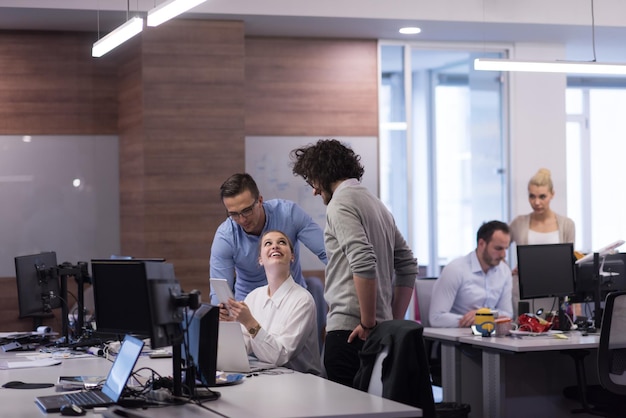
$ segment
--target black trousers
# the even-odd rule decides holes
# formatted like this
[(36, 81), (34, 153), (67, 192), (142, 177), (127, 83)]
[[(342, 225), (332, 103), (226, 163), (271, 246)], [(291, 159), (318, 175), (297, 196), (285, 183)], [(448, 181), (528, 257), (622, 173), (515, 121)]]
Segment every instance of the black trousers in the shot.
[(328, 332), (325, 339), (324, 360), (324, 364), (327, 376), (329, 380), (351, 387), (353, 387), (353, 380), (360, 366), (360, 359), (358, 353), (363, 348), (364, 341), (358, 338), (349, 343), (347, 341), (352, 330), (347, 331), (332, 331)]

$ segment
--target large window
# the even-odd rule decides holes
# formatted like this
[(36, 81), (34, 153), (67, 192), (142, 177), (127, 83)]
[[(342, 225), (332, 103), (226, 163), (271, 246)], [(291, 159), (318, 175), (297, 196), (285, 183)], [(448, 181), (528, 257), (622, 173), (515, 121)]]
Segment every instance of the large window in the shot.
[(571, 83), (566, 94), (567, 124), (567, 176), (568, 216), (574, 220), (576, 225), (576, 248), (586, 252), (596, 250), (618, 239), (626, 239), (626, 175), (622, 169), (626, 159), (626, 120), (623, 105), (626, 101), (626, 81), (610, 79)]
[(441, 267), (451, 260), (467, 253), (476, 247), (475, 232), (483, 222), (494, 219), (506, 219), (505, 158), (503, 119), (502, 79), (498, 73), (476, 72), (472, 69), (473, 59), (479, 56), (500, 57), (499, 53), (476, 53), (464, 50), (440, 50), (426, 49), (406, 44), (381, 43), (380, 134), (381, 197), (393, 213), (400, 228), (416, 254), (424, 275), (437, 276)]

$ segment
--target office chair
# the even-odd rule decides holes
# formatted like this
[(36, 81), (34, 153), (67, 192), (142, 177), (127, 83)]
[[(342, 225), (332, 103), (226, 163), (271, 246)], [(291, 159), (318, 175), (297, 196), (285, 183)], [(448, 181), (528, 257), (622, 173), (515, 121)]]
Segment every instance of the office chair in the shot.
[(322, 353), (325, 338), (326, 316), (328, 311), (328, 307), (324, 297), (324, 283), (319, 277), (311, 276), (305, 276), (304, 278), (307, 285), (307, 288), (313, 297), (316, 308), (316, 316), (318, 332), (318, 340), (320, 353)]
[(361, 390), (381, 395), (385, 398), (420, 408), (423, 412), (423, 417), (432, 418), (436, 416), (427, 355), (425, 350), (422, 325), (412, 320), (390, 320), (378, 324), (368, 337), (360, 353), (360, 368), (354, 380), (354, 387)]
[[(420, 321), (423, 327), (430, 327), (429, 315), (430, 303), (432, 295), (432, 291), (437, 277), (425, 277), (415, 279), (415, 289), (417, 296), (417, 305), (419, 313)], [(425, 342), (433, 383), (437, 386), (441, 386), (441, 347), (440, 342), (436, 341), (426, 340)]]
[(598, 373), (600, 385), (616, 396), (611, 397), (607, 407), (607, 416), (614, 417), (626, 415), (626, 291), (608, 293), (606, 299), (597, 358), (598, 364)]
[(430, 327), (429, 314), (430, 302), (432, 294), (432, 290), (436, 279), (436, 277), (427, 277), (425, 278), (417, 278), (415, 281), (415, 289), (417, 296), (417, 304), (420, 318), (420, 322), (423, 327)]

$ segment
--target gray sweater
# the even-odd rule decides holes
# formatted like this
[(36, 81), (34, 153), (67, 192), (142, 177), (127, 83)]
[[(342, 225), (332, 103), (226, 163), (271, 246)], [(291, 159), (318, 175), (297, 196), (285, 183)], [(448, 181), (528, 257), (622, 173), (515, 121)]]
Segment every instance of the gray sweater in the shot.
[(392, 319), (392, 302), (394, 286), (403, 286), (413, 288), (418, 271), (416, 259), (396, 225), (392, 215), (380, 200), (354, 179), (349, 179), (339, 185), (327, 207), (327, 222), (324, 234), (324, 238), (328, 261), (325, 278), (325, 298), (329, 306), (326, 331), (353, 330), (360, 323), (360, 308), (353, 280), (354, 274), (367, 279), (377, 280), (376, 318), (378, 322)]

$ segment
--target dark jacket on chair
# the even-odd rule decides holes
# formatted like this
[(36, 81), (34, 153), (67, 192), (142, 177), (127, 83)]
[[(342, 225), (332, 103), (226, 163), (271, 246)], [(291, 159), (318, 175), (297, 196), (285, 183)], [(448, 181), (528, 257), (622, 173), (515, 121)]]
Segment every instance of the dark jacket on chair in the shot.
[(370, 334), (366, 341), (360, 354), (360, 368), (354, 379), (354, 387), (367, 392), (377, 355), (388, 345), (388, 356), (383, 360), (382, 369), (383, 397), (422, 409), (424, 418), (435, 417), (435, 409), (427, 355), (425, 351), (423, 339), (423, 328), (419, 323), (408, 320), (391, 320), (380, 323)]

